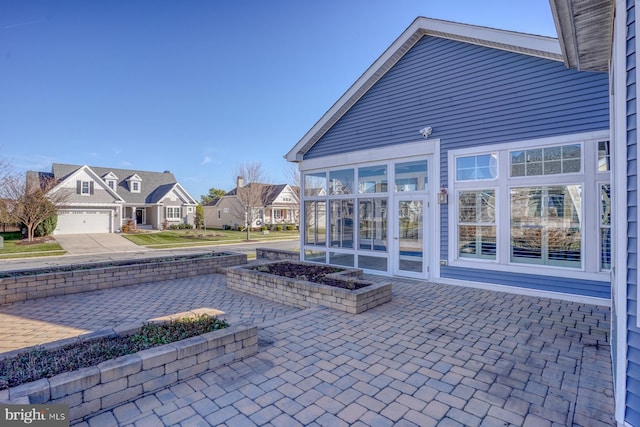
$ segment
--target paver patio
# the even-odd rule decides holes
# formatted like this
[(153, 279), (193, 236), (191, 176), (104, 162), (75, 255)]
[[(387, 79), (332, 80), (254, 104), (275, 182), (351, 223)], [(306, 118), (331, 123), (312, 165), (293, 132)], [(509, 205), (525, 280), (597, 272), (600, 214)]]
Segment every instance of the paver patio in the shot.
[[(353, 315), (324, 308), (301, 310), (226, 289), (223, 274), (197, 277), (24, 302), (0, 306), (0, 348), (4, 351), (107, 327), (201, 307), (215, 308), (229, 313), (229, 320), (250, 319), (260, 327), (259, 354), (153, 393), (82, 422), (83, 426), (227, 425), (231, 426), (256, 425), (290, 426), (309, 425), (528, 426), (591, 426), (614, 425), (610, 352), (608, 337), (610, 309), (605, 307), (393, 278), (393, 301), (362, 314)], [(367, 275), (366, 279), (387, 281), (391, 279)]]

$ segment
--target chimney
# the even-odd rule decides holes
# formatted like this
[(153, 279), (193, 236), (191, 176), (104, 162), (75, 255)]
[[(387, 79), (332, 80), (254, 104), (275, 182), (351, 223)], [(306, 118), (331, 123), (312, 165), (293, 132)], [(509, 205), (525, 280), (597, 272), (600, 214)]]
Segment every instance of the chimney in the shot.
[(242, 176), (238, 176), (237, 179), (237, 188), (241, 188), (244, 187), (244, 180)]

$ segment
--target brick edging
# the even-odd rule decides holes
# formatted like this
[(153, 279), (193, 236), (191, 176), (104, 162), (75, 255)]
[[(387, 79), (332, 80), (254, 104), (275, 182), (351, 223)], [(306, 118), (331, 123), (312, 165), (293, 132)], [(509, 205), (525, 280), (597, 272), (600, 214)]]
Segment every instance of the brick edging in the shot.
[(70, 294), (159, 281), (190, 277), (221, 272), (227, 267), (240, 265), (248, 263), (246, 254), (228, 252), (217, 256), (194, 258), (177, 259), (169, 261), (164, 260), (160, 257), (153, 261), (122, 265), (107, 263), (78, 264), (79, 269), (68, 271), (56, 271), (38, 274), (20, 275), (5, 277), (0, 277), (0, 305), (9, 303), (53, 296)]
[[(301, 308), (307, 308), (319, 305), (355, 314), (361, 313), (367, 310), (390, 301), (392, 297), (392, 287), (390, 283), (382, 284), (372, 283), (368, 286), (357, 290), (349, 290), (337, 287), (279, 276), (258, 271), (242, 266), (226, 268), (227, 282), (227, 287), (274, 301)], [(362, 274), (362, 270), (356, 269), (346, 269), (342, 272), (333, 274), (331, 276), (357, 280)], [(301, 264), (309, 264), (297, 261)]]
[[(162, 389), (174, 383), (257, 353), (258, 345), (258, 328), (247, 323), (241, 322), (223, 329), (105, 361), (98, 365), (60, 374), (55, 376), (20, 385), (0, 392), (0, 403), (59, 404), (68, 404), (70, 408), (70, 418), (73, 423), (105, 411), (125, 402)], [(101, 332), (86, 335), (85, 337), (99, 336)]]

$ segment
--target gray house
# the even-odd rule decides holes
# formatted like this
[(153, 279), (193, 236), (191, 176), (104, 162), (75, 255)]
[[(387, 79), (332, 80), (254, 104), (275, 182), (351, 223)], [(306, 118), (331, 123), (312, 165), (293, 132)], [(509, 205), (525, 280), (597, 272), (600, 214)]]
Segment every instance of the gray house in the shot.
[(60, 191), (68, 193), (66, 206), (58, 211), (58, 223), (54, 234), (108, 233), (120, 231), (124, 225), (141, 228), (160, 229), (167, 225), (185, 223), (193, 224), (195, 209), (197, 203), (177, 181), (174, 175), (168, 171), (162, 172), (153, 172), (81, 165), (53, 164), (51, 173), (40, 173), (56, 180), (57, 184), (51, 191), (55, 192)]

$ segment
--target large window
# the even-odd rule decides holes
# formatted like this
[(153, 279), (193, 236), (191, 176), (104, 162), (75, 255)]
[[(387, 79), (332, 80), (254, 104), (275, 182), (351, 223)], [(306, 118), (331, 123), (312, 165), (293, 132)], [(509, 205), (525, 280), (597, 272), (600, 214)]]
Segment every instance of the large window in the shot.
[(304, 205), (305, 207), (305, 216), (304, 220), (305, 228), (304, 239), (306, 245), (325, 245), (326, 239), (326, 232), (325, 234), (326, 226), (326, 201), (306, 201)]
[(386, 165), (375, 166), (363, 167), (358, 169), (358, 189), (359, 193), (376, 193), (387, 192), (387, 169)]
[(600, 280), (593, 274), (608, 271), (611, 267), (611, 218), (609, 141), (587, 140), (576, 142), (564, 137), (557, 137), (558, 143), (533, 147), (528, 144), (506, 144), (502, 146), (492, 146), (487, 152), (464, 150), (450, 152), (449, 162), (452, 199), (454, 206), (449, 206), (449, 262), (462, 266), (539, 274), (544, 274), (544, 270), (536, 266), (554, 267), (545, 274), (558, 274), (570, 277), (584, 273), (582, 277)]
[(359, 234), (358, 245), (359, 249), (387, 252), (387, 198), (361, 198), (359, 201)]
[(582, 232), (582, 187), (578, 185), (568, 185), (564, 186), (555, 186), (512, 188), (510, 194), (511, 216), (511, 261), (526, 263), (574, 267), (581, 268)]
[(354, 169), (347, 169), (345, 170), (330, 171), (329, 187), (330, 189), (330, 195), (353, 194), (354, 192)]
[(428, 187), (428, 165), (426, 160), (419, 161), (415, 161), (398, 163), (395, 164), (395, 191), (400, 192), (425, 191)]
[(167, 207), (166, 210), (166, 218), (169, 219), (179, 219), (181, 216), (181, 208), (179, 207)]
[(353, 217), (354, 213), (354, 203), (353, 199), (343, 199), (339, 200), (330, 200), (330, 247), (353, 248), (353, 243), (354, 237), (353, 233), (354, 227)]
[(496, 236), (495, 213), (495, 190), (473, 190), (471, 191), (459, 191), (458, 196), (458, 249), (460, 257), (494, 259), (496, 258)]
[(304, 174), (304, 195), (307, 197), (326, 196), (327, 181), (325, 172), (318, 173)]

